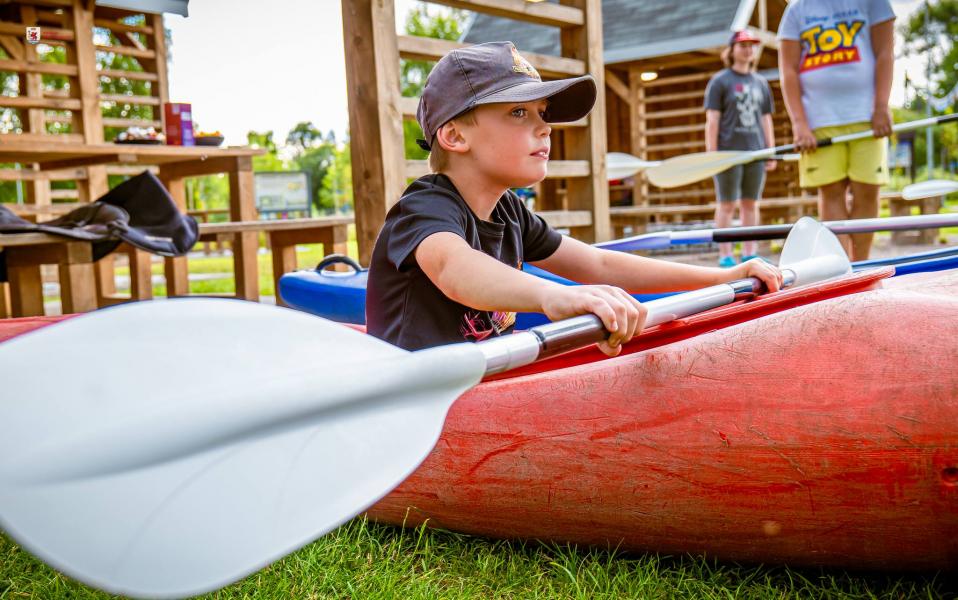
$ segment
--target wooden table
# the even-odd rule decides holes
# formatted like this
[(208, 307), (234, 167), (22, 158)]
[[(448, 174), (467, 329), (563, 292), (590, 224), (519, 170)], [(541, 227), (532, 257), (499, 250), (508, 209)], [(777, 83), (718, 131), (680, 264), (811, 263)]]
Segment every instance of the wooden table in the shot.
[[(264, 153), (262, 149), (242, 148), (221, 148), (202, 146), (187, 147), (183, 146), (120, 144), (90, 144), (4, 139), (0, 149), (0, 163), (38, 164), (41, 171), (47, 171), (112, 164), (137, 165), (156, 165), (159, 169), (159, 178), (170, 193), (180, 211), (187, 211), (185, 178), (225, 172), (229, 178), (229, 216), (231, 221), (254, 221), (258, 218), (255, 203), (252, 157)], [(244, 231), (235, 234), (233, 244), (234, 266), (238, 297), (251, 300), (258, 300), (257, 231)], [(173, 296), (188, 295), (188, 271), (185, 257), (166, 258), (165, 271), (168, 295)], [(143, 250), (130, 251), (131, 271), (148, 269), (149, 257)], [(112, 274), (97, 273), (101, 286), (112, 289)], [(98, 299), (100, 305), (125, 299), (105, 297), (101, 289)]]

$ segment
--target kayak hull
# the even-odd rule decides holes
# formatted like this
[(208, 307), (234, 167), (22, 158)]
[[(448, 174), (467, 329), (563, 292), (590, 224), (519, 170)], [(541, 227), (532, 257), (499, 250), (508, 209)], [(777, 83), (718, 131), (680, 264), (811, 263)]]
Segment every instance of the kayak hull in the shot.
[(489, 537), (541, 539), (629, 550), (703, 554), (735, 561), (884, 569), (954, 569), (958, 564), (958, 375), (952, 365), (958, 364), (958, 296), (904, 288), (862, 292), (781, 312), (619, 358), (488, 382), (466, 393), (453, 405), (436, 449), (405, 483), (369, 511), (371, 518), (388, 523), (432, 526)]
[[(650, 329), (613, 359), (603, 359), (595, 349), (576, 351), (483, 382), (454, 402), (434, 451), (404, 483), (368, 511), (374, 520), (408, 526), (427, 525), (488, 537), (549, 540), (623, 550), (702, 554), (727, 560), (876, 569), (954, 569), (958, 564), (958, 375), (953, 367), (958, 357), (958, 273), (919, 274), (882, 281), (891, 268), (769, 295)], [(0, 320), (0, 341), (50, 323), (57, 319)]]

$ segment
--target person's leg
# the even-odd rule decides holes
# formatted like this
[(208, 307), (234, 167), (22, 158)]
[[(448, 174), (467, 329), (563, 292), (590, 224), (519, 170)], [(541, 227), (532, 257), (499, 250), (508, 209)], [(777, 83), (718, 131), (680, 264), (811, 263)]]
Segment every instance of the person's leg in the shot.
[[(870, 184), (852, 181), (851, 186), (853, 200), (850, 212), (850, 218), (854, 219), (875, 218), (879, 215), (879, 195), (880, 185)], [(850, 261), (868, 260), (874, 233), (851, 234), (851, 246)]]
[[(847, 201), (847, 190), (849, 182), (846, 178), (839, 181), (819, 186), (819, 216), (821, 221), (845, 220), (850, 218)], [(851, 257), (851, 241), (848, 235), (840, 235), (838, 238), (849, 255)]]
[[(753, 226), (759, 224), (759, 211), (757, 202), (761, 195), (765, 180), (765, 163), (760, 161), (743, 166), (743, 175), (741, 189), (741, 198), (739, 202), (742, 226)], [(757, 256), (757, 249), (758, 245), (756, 241), (747, 241), (742, 243), (742, 258)]]
[[(888, 181), (887, 152), (887, 139), (864, 139), (849, 144), (849, 177), (851, 181), (852, 201), (850, 212), (852, 218), (876, 218), (879, 212), (879, 188)], [(852, 234), (852, 246), (851, 261), (868, 259), (874, 233)]]
[[(736, 166), (716, 175), (714, 179), (716, 190), (715, 228), (725, 228), (731, 226), (735, 205), (735, 201), (739, 196), (742, 172), (742, 166)], [(733, 255), (733, 245), (729, 243), (719, 243), (719, 266), (727, 266), (734, 263)]]
[[(739, 204), (742, 223), (743, 226), (753, 226), (759, 224), (759, 212), (757, 200), (742, 198)], [(757, 255), (757, 241), (746, 241), (742, 243), (742, 256), (743, 258)]]

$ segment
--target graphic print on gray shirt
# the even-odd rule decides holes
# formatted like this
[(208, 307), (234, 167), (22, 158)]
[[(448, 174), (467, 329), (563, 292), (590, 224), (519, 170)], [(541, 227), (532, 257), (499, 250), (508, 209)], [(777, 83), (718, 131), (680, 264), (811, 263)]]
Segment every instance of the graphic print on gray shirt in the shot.
[(742, 74), (728, 68), (719, 72), (711, 78), (706, 89), (704, 106), (706, 110), (718, 110), (721, 114), (718, 141), (718, 150), (735, 150), (750, 151), (766, 148), (766, 142), (761, 125), (761, 117), (774, 111), (771, 91), (767, 82), (763, 77), (752, 73)]

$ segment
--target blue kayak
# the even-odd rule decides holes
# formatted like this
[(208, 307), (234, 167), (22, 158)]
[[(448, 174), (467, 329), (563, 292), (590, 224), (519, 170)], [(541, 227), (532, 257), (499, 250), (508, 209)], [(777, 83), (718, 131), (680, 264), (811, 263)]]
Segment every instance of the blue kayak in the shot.
[[(368, 269), (363, 269), (352, 259), (339, 255), (331, 255), (319, 263), (315, 269), (298, 271), (282, 275), (279, 284), (279, 293), (283, 301), (290, 307), (343, 323), (365, 324), (365, 298)], [(958, 246), (892, 258), (876, 259), (853, 263), (853, 269), (857, 271), (884, 266), (896, 266), (896, 276), (921, 272), (930, 272), (958, 268)], [(516, 329), (526, 329), (547, 322), (547, 317), (540, 313), (521, 313), (517, 315)], [(522, 268), (526, 272), (565, 285), (577, 285), (576, 283), (526, 263)], [(635, 294), (635, 298), (642, 302), (671, 295), (672, 293), (659, 294)], [(347, 264), (352, 270), (348, 272), (332, 271), (326, 268), (336, 264)]]

